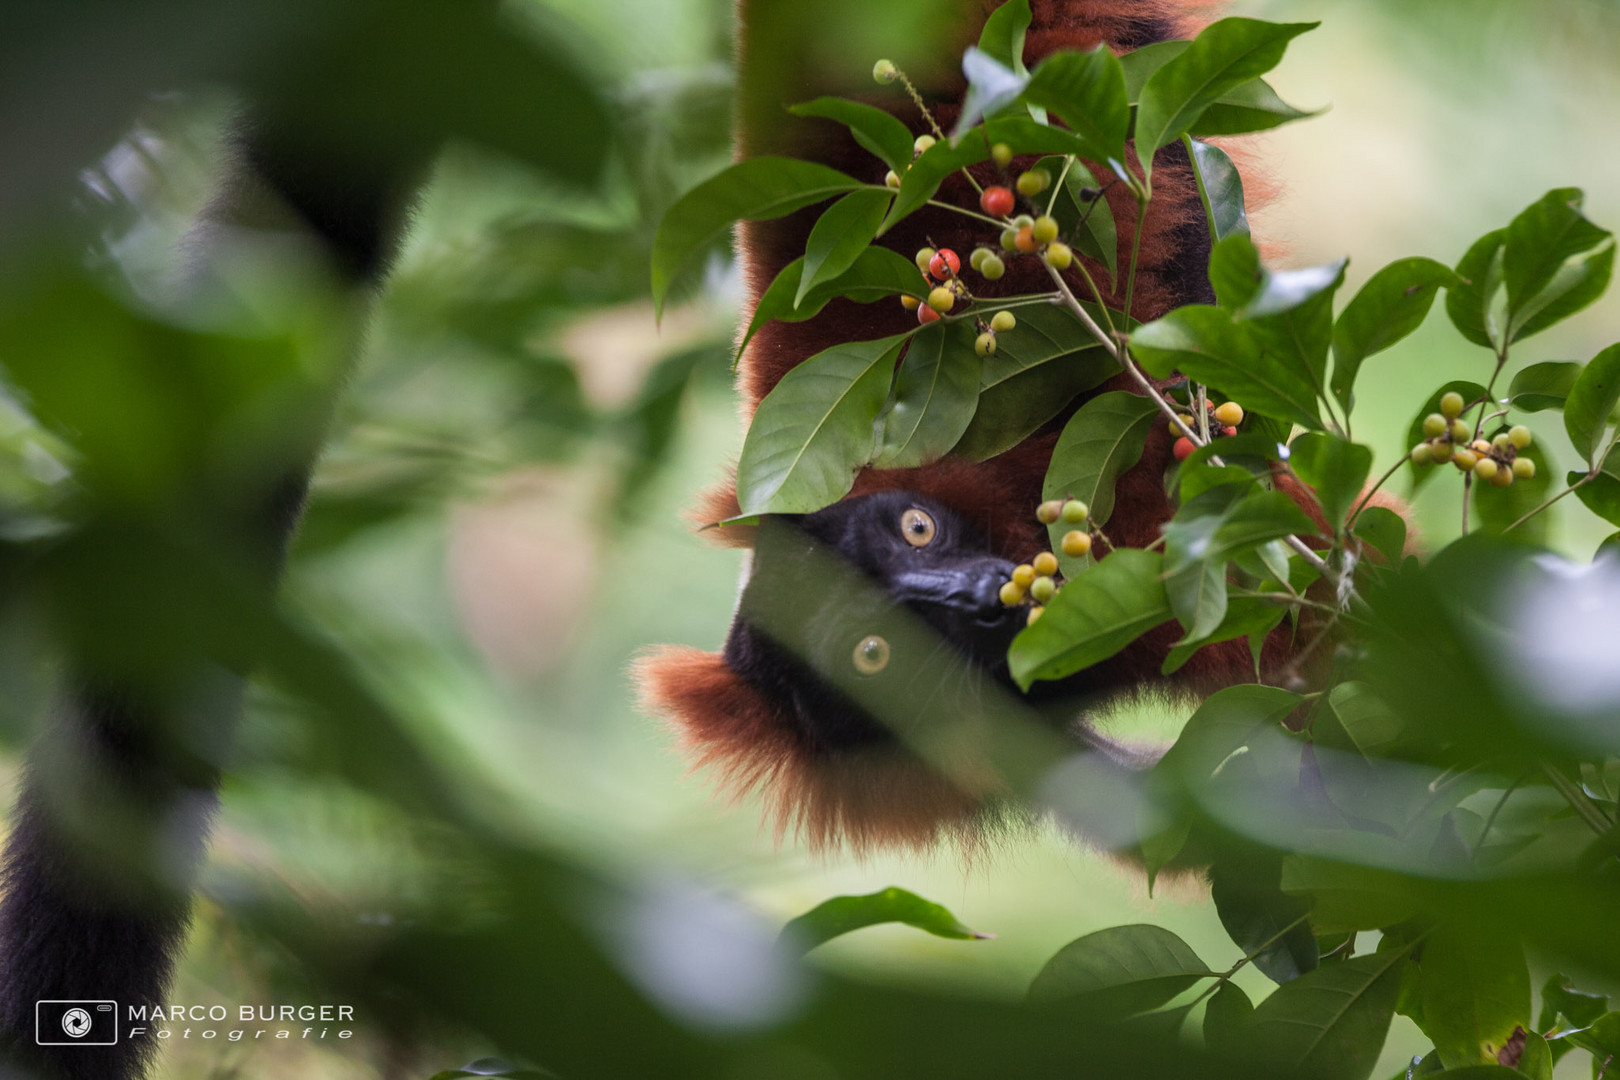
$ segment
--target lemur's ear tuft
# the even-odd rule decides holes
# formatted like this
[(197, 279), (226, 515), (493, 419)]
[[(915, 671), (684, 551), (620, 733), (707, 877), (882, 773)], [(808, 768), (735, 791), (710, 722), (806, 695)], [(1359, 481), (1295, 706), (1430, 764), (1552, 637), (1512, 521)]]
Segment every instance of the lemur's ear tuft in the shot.
[(885, 746), (836, 753), (818, 752), (805, 743), (789, 717), (729, 668), (719, 654), (684, 646), (665, 646), (641, 656), (632, 671), (643, 710), (667, 718), (693, 767), (713, 769), (719, 792), (733, 803), (756, 791), (764, 798), (766, 815), (779, 842), (791, 834), (817, 854), (845, 847), (858, 855), (893, 849), (918, 850), (946, 841), (967, 849), (980, 848), (1007, 820), (1006, 813), (967, 793), (899, 747)]

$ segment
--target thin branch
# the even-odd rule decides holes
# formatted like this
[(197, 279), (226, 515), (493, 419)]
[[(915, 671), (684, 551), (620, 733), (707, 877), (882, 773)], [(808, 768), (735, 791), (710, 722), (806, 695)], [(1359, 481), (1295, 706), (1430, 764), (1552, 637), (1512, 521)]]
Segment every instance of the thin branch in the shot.
[(1504, 534), (1522, 524), (1598, 476), (1595, 470), (1546, 500), (1504, 528)]
[(1374, 485), (1365, 492), (1347, 519), (1346, 529), (1352, 531), (1361, 512), (1365, 509), (1373, 495), (1386, 483), (1390, 480), (1401, 467), (1407, 463), (1408, 457), (1402, 455), (1386, 473), (1382, 475)]
[(1571, 781), (1560, 771), (1551, 765), (1543, 764), (1541, 769), (1580, 818), (1599, 836), (1607, 834), (1614, 824), (1595, 806), (1581, 789)]
[(995, 218), (935, 199), (928, 199), (926, 205), (952, 211), (974, 219), (988, 223), (1002, 229), (1007, 228), (1007, 221)]

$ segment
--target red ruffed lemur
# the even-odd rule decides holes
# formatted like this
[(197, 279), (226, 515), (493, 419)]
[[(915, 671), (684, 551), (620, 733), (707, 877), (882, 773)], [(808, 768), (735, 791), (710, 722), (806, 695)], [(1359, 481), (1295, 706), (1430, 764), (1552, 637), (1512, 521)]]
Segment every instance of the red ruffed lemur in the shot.
[[(1124, 374), (1081, 395), (1022, 443), (986, 461), (950, 457), (917, 468), (861, 470), (847, 498), (816, 513), (712, 530), (724, 543), (752, 548), (739, 605), (721, 652), (669, 645), (643, 658), (638, 673), (646, 708), (668, 718), (693, 761), (714, 770), (729, 794), (760, 791), (778, 834), (797, 833), (813, 848), (925, 846), (945, 837), (971, 842), (1007, 810), (1003, 800), (961, 784), (909, 749), (917, 733), (982, 700), (987, 682), (1014, 694), (1004, 657), (1025, 613), (1002, 606), (996, 591), (1016, 563), (1027, 563), (1050, 543), (1034, 513), (1057, 438), (1076, 409), (1096, 393), (1136, 389)], [(745, 0), (740, 5), (740, 157), (773, 152), (820, 162), (879, 183), (884, 165), (828, 120), (794, 118), (784, 106), (848, 87), (830, 85), (793, 34), (793, 4)], [(1244, 640), (1207, 646), (1168, 681), (1159, 671), (1179, 632), (1173, 623), (1154, 630), (1114, 657), (1026, 697), (1075, 742), (1116, 759), (1135, 756), (1105, 740), (1086, 719), (1109, 701), (1145, 691), (1195, 695), (1254, 678), (1254, 664)], [(1206, 271), (1212, 243), (1188, 154), (1176, 143), (1160, 149), (1154, 163), (1154, 196), (1145, 217), (1132, 315), (1146, 322), (1182, 305), (1215, 301)], [(1175, 0), (1034, 0), (1022, 59), (1030, 66), (1054, 51), (1108, 45), (1118, 52), (1197, 34), (1205, 5)], [(839, 300), (804, 322), (769, 322), (742, 354), (737, 383), (748, 414), (794, 366), (829, 346), (902, 333), (917, 321), (900, 303)], [(1167, 427), (1155, 424), (1139, 463), (1120, 476), (1109, 531), (1119, 545), (1149, 546), (1173, 513), (1163, 480), (1173, 452)], [(941, 45), (944, 62), (913, 81), (940, 125), (948, 131), (959, 113), (967, 85), (953, 62), (976, 37), (998, 0), (959, 0), (938, 6), (957, 38)], [(783, 267), (802, 254), (819, 206), (777, 220), (742, 224), (737, 243), (749, 300), (755, 302)], [(925, 246), (967, 251), (985, 240), (982, 224), (932, 207), (903, 220), (881, 242), (906, 256)], [(1046, 291), (1045, 268), (1031, 260), (1010, 260), (1005, 278), (974, 287), (990, 297)], [(1265, 641), (1261, 667), (1273, 679), (1290, 667), (1294, 644), (1286, 622)], [(710, 524), (739, 515), (734, 484), (706, 495), (694, 518)], [(902, 96), (859, 92), (925, 135), (927, 118)], [(909, 617), (932, 630), (908, 664), (892, 639)], [(942, 186), (936, 199), (956, 206), (977, 206), (977, 192), (957, 173)], [(858, 573), (828, 585), (815, 566), (824, 552), (835, 552)], [(1119, 185), (1104, 193), (1119, 221), (1135, 221), (1133, 198)], [(969, 169), (981, 184), (1004, 183), (1000, 169), (989, 161)], [(1310, 513), (1316, 510), (1308, 490), (1278, 481)], [(1120, 266), (1129, 258), (1130, 229), (1120, 228)], [(1014, 160), (1012, 174), (1035, 160)]]

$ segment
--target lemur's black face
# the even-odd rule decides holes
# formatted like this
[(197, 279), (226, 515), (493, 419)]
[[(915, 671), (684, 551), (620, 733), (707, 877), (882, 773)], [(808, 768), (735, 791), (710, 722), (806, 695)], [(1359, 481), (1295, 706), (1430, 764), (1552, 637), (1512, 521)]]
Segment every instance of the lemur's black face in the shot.
[(725, 660), (736, 672), (791, 711), (811, 745), (831, 750), (878, 741), (896, 726), (928, 723), (929, 716), (954, 706), (987, 676), (1007, 684), (1005, 652), (1027, 617), (1024, 608), (1006, 608), (998, 597), (1014, 566), (991, 553), (982, 537), (959, 515), (931, 500), (903, 491), (852, 498), (808, 516), (769, 518), (760, 528), (751, 574), (726, 645)]

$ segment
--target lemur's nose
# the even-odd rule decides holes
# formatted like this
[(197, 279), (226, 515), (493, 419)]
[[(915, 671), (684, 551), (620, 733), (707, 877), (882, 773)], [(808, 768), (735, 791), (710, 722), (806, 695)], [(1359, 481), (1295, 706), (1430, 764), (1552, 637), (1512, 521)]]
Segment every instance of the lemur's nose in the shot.
[(1009, 579), (1014, 566), (1004, 560), (987, 557), (941, 567), (908, 569), (895, 577), (891, 589), (898, 600), (952, 607), (979, 620), (998, 620), (1006, 610), (1000, 602), (999, 593), (1002, 584)]

